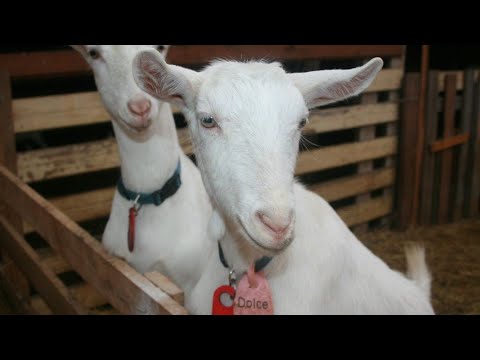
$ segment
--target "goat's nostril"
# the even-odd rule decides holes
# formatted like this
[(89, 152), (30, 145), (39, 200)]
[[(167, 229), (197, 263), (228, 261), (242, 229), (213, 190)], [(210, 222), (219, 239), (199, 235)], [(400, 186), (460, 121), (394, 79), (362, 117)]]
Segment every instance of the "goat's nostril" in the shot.
[(287, 232), (292, 222), (293, 218), (293, 212), (291, 212), (286, 216), (275, 216), (275, 217), (267, 215), (265, 212), (259, 211), (255, 214), (260, 221), (260, 222), (276, 234), (281, 235)]
[(141, 116), (146, 114), (150, 111), (151, 107), (151, 101), (147, 99), (140, 99), (142, 100), (137, 100), (131, 101), (128, 103), (128, 107), (131, 112), (136, 115), (140, 115)]

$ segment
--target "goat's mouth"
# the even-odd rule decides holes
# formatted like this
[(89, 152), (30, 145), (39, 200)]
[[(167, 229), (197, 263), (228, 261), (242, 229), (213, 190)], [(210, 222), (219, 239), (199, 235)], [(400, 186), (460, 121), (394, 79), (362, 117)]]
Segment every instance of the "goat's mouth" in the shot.
[(244, 232), (247, 238), (257, 247), (261, 250), (264, 251), (268, 252), (268, 255), (275, 255), (283, 251), (291, 244), (294, 239), (293, 235), (289, 237), (283, 241), (282, 242), (280, 247), (271, 247), (264, 245), (259, 241), (257, 240), (251, 235), (242, 221), (238, 216), (237, 220), (240, 225), (242, 232)]
[(149, 129), (152, 123), (152, 121), (150, 120), (146, 121), (145, 124), (138, 125), (134, 125), (127, 121), (123, 119), (121, 119), (122, 124), (126, 126), (127, 129), (132, 131), (138, 134), (142, 133)]

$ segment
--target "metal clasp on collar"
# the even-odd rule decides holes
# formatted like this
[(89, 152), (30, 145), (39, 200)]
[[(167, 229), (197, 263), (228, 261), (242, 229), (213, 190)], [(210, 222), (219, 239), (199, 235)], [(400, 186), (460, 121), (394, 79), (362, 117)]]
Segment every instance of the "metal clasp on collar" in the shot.
[(234, 288), (236, 287), (236, 274), (234, 269), (230, 269), (228, 277), (229, 285)]
[(135, 212), (135, 213), (139, 213), (138, 212), (142, 206), (143, 205), (138, 203), (141, 196), (140, 194), (139, 194), (134, 201), (132, 208), (134, 208)]

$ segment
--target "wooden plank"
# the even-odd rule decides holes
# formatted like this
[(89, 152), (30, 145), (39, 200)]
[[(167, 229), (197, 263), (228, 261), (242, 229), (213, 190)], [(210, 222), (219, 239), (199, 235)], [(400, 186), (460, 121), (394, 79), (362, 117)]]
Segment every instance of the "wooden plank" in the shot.
[(105, 170), (115, 168), (119, 166), (119, 159), (117, 147), (115, 139), (110, 139), (104, 140), (44, 149), (25, 152), (18, 155), (18, 173), (23, 182), (31, 182), (40, 181), (95, 171)]
[(394, 168), (384, 168), (382, 169), (373, 171), (369, 173), (352, 176), (326, 182), (315, 184), (308, 187), (308, 189), (320, 195), (329, 202), (338, 200), (390, 186), (394, 183), (395, 172)]
[(383, 104), (360, 105), (350, 106), (312, 111), (309, 117), (309, 122), (304, 130), (304, 134), (324, 133), (333, 131), (357, 128), (365, 126), (396, 122), (399, 118), (399, 105), (396, 103), (381, 103)]
[[(455, 193), (453, 220), (456, 221), (460, 220), (463, 216), (467, 216), (466, 205), (468, 198), (465, 198), (466, 194), (466, 184), (468, 155), (468, 142), (466, 145), (460, 146), (458, 154), (458, 164), (457, 173), (455, 177), (456, 182), (454, 183)], [(474, 93), (474, 69), (467, 69), (464, 74), (464, 90), (462, 100), (462, 116), (459, 131), (466, 133), (470, 133), (474, 107), (473, 101)]]
[[(73, 298), (86, 309), (89, 309), (107, 304), (108, 303), (93, 287), (86, 283), (81, 283), (68, 287), (68, 290)], [(42, 249), (36, 251), (42, 264), (50, 269), (53, 273), (58, 274), (68, 271), (72, 271), (72, 267), (50, 249)]]
[(63, 284), (49, 268), (42, 264), (38, 256), (21, 235), (10, 225), (8, 220), (4, 217), (0, 215), (0, 242), (4, 248), (6, 248), (9, 254), (16, 263), (28, 277), (37, 291), (39, 292), (53, 311), (58, 314), (86, 314), (85, 310), (71, 297), (67, 289)]
[(0, 54), (0, 68), (4, 68), (8, 69), (12, 76), (16, 78), (29, 77), (58, 76), (70, 74), (70, 75), (85, 74), (89, 73), (90, 69), (88, 65), (79, 54), (72, 50), (52, 51), (28, 52)]
[(52, 249), (48, 248), (41, 249), (37, 249), (36, 252), (42, 264), (43, 264), (47, 267), (53, 272), (57, 275), (72, 270), (72, 268), (62, 257), (55, 253)]
[[(405, 64), (405, 50), (401, 57), (392, 58), (390, 62), (390, 68), (399, 69), (404, 70)], [(386, 136), (398, 136), (398, 122), (391, 122), (386, 124)], [(380, 227), (384, 228), (391, 228), (395, 214), (395, 212), (380, 219)], [(400, 99), (400, 90), (394, 90), (389, 92), (388, 93), (388, 100), (391, 102), (398, 102)], [(385, 159), (385, 167), (396, 167), (396, 156), (390, 156)], [(395, 195), (394, 190), (394, 186), (391, 186), (383, 189), (383, 195), (391, 197), (393, 199)], [(397, 103), (397, 110), (399, 110), (400, 105)], [(404, 50), (406, 47), (404, 45)]]
[(399, 230), (404, 230), (411, 224), (413, 208), (413, 193), (415, 173), (415, 166), (411, 166), (415, 164), (416, 154), (416, 134), (418, 114), (418, 104), (420, 77), (419, 73), (412, 73), (406, 75), (405, 79), (404, 92), (405, 101), (402, 105), (402, 115), (400, 123), (399, 152), (399, 160), (396, 192), (397, 196), (398, 212), (395, 221), (395, 225)]
[(162, 274), (158, 272), (154, 271), (155, 272), (148, 272), (143, 275), (148, 279), (167, 294), (173, 299), (183, 306), (184, 304), (184, 292), (174, 283), (168, 278)]
[(471, 172), (472, 176), (471, 177), (468, 207), (468, 214), (471, 216), (480, 216), (480, 81), (475, 84), (475, 96), (474, 100), (476, 105), (475, 114), (472, 120), (471, 129), (472, 136), (469, 145), (469, 163), (472, 169)]
[(424, 155), (423, 155), (425, 144), (425, 132), (427, 91), (430, 59), (430, 49), (429, 45), (422, 45), (421, 50), (420, 90), (419, 92), (416, 137), (416, 155), (414, 165), (415, 167), (413, 189), (413, 203), (411, 219), (411, 225), (416, 226), (418, 221), (419, 206), (421, 194), (420, 195), (422, 178), (421, 177), (422, 173), (421, 170), (423, 165), (422, 162)]
[(215, 58), (223, 58), (243, 60), (248, 59), (271, 59), (288, 60), (327, 59), (360, 58), (364, 58), (378, 56), (398, 56), (402, 54), (403, 50), (401, 45), (271, 45), (267, 46), (263, 45), (202, 45), (194, 46), (173, 46), (168, 55), (167, 60), (172, 63), (181, 65), (206, 63)]
[(299, 156), (296, 172), (297, 175), (338, 167), (372, 159), (379, 158), (395, 154), (397, 150), (397, 138), (395, 137), (386, 137), (380, 138), (370, 141), (331, 146), (320, 149), (303, 152)]
[(4, 293), (9, 303), (12, 307), (13, 313), (18, 314), (29, 314), (33, 311), (31, 307), (29, 302), (30, 294), (23, 296), (19, 293), (18, 288), (18, 284), (13, 283), (11, 274), (9, 267), (13, 267), (16, 271), (20, 271), (19, 269), (13, 261), (10, 256), (6, 264), (4, 259), (3, 263), (0, 263), (0, 288), (4, 290)]
[[(67, 216), (77, 223), (106, 217), (110, 214), (111, 210), (112, 202), (116, 187), (110, 187), (112, 188), (107, 188), (89, 191), (65, 196), (48, 199), (50, 202)], [(24, 233), (27, 234), (34, 231), (33, 227), (28, 223), (24, 223)]]
[[(169, 63), (180, 65), (202, 64), (210, 61), (215, 58), (245, 59), (250, 58), (264, 58), (290, 60), (319, 59), (364, 58), (378, 56), (400, 56), (403, 51), (402, 45), (271, 45), (266, 47), (261, 45), (178, 45), (170, 49), (167, 59)], [(0, 54), (0, 67), (8, 69), (13, 77), (35, 77), (86, 74), (90, 72), (88, 65), (77, 52), (70, 50), (27, 52), (22, 53)]]
[(0, 72), (0, 164), (2, 164), (14, 173), (17, 171), (15, 138), (14, 134), (12, 118), (12, 104), (9, 74), (1, 69)]
[[(369, 141), (375, 139), (375, 126), (368, 126), (359, 129), (357, 135), (357, 140), (361, 142)], [(357, 166), (357, 173), (362, 174), (370, 172), (373, 170), (373, 160), (368, 161), (359, 163)], [(361, 99), (362, 104), (375, 104), (378, 99), (378, 95), (375, 93), (368, 94), (363, 94)], [(355, 227), (353, 230), (357, 233), (365, 233), (368, 229), (368, 223), (364, 223)], [(372, 197), (367, 193), (357, 196), (356, 201), (357, 204), (367, 201)]]
[(337, 210), (338, 215), (342, 218), (345, 223), (350, 227), (364, 223), (373, 220), (377, 219), (388, 214), (392, 212), (393, 206), (393, 202), (391, 197), (379, 197), (362, 203), (349, 206), (341, 208)]
[(403, 77), (403, 70), (399, 69), (386, 69), (381, 71), (369, 88), (364, 91), (364, 94), (375, 92), (396, 90), (401, 88), (402, 81)]
[[(3, 165), (13, 173), (17, 173), (17, 162), (15, 138), (12, 116), (12, 97), (10, 85), (10, 78), (8, 72), (0, 68), (0, 165)], [(9, 283), (16, 292), (10, 296), (15, 296), (19, 298), (19, 302), (23, 302), (30, 295), (30, 289), (28, 281), (16, 265), (14, 265), (6, 253), (0, 251), (0, 259), (6, 264), (5, 281)], [(22, 220), (0, 196), (0, 207), (2, 212), (17, 232), (22, 233)]]
[(452, 136), (451, 137), (435, 141), (434, 143), (430, 144), (430, 151), (435, 153), (436, 152), (440, 152), (451, 148), (460, 145), (467, 143), (470, 136), (470, 134), (468, 133), (462, 133), (464, 134), (460, 134)]
[[(380, 222), (380, 226), (385, 229), (386, 228), (390, 228), (392, 227), (394, 212), (382, 218)], [(396, 136), (398, 140), (398, 132), (396, 123), (387, 123), (386, 134), (388, 136)], [(390, 156), (385, 159), (384, 166), (388, 168), (396, 168), (396, 156)], [(393, 200), (395, 196), (394, 189), (394, 183), (393, 185), (383, 189), (383, 196), (389, 197)]]
[(419, 223), (422, 225), (428, 225), (432, 224), (433, 218), (433, 197), (437, 194), (434, 188), (435, 170), (435, 155), (428, 150), (428, 145), (437, 140), (438, 116), (437, 110), (438, 94), (438, 71), (430, 71), (429, 76), (426, 103), (425, 132), (425, 137), (423, 151), (422, 171), (421, 178), (422, 180), (420, 196), (420, 214)]
[(101, 189), (60, 197), (51, 199), (50, 202), (70, 218), (76, 222), (82, 222), (108, 216), (110, 213), (113, 199), (116, 188), (116, 187)]
[[(120, 161), (116, 141), (113, 137), (109, 139), (103, 140), (43, 149), (24, 152), (18, 155), (18, 172), (21, 179), (26, 183), (53, 179), (68, 176), (75, 175), (116, 168), (120, 166)], [(181, 129), (179, 132), (179, 142), (186, 154), (191, 154), (192, 150), (188, 129)]]
[[(19, 154), (18, 159), (19, 176), (25, 182), (32, 182), (58, 178), (62, 177), (115, 168), (120, 166), (116, 141), (114, 138), (110, 139), (66, 146), (30, 151)], [(189, 134), (187, 129), (182, 129), (179, 133), (181, 145), (186, 153), (190, 154), (192, 150)]]
[(64, 258), (86, 282), (90, 284), (116, 308), (124, 314), (187, 314), (186, 309), (181, 306), (126, 263), (120, 259), (109, 255), (100, 243), (24, 183), (1, 165), (0, 170), (0, 197), (11, 203), (14, 210), (21, 214), (25, 221), (33, 225), (40, 235), (48, 242), (50, 246)]
[(108, 304), (108, 301), (102, 296), (90, 285), (86, 283), (81, 283), (83, 284), (78, 284), (71, 286), (68, 288), (71, 293), (73, 298), (81, 304), (87, 309), (95, 308), (103, 305)]
[[(438, 223), (443, 224), (449, 221), (452, 208), (451, 203), (451, 198), (452, 194), (451, 190), (453, 167), (453, 149), (449, 148), (441, 152), (441, 165), (440, 176), (439, 195), (438, 218)], [(445, 98), (444, 121), (444, 137), (447, 138), (454, 136), (455, 132), (455, 108), (456, 86), (456, 75), (449, 75), (445, 77)]]
[[(18, 99), (13, 101), (13, 116), (16, 133), (62, 128), (99, 123), (108, 122), (110, 117), (104, 108), (98, 92), (84, 92), (80, 93)], [(367, 93), (400, 89), (403, 75), (402, 69), (385, 69), (380, 72), (373, 84), (364, 92)], [(179, 109), (175, 108), (171, 110), (175, 113), (179, 113)], [(333, 109), (330, 112), (336, 113)]]
[(110, 116), (105, 109), (98, 92), (86, 92), (62, 95), (56, 95), (17, 99), (13, 101), (13, 115), (15, 132), (18, 133), (66, 127), (71, 127), (106, 122), (110, 121)]
[(37, 295), (35, 295), (31, 297), (30, 303), (33, 310), (32, 316), (33, 315), (53, 315), (53, 311), (52, 311), (41, 297)]
[(89, 312), (90, 315), (121, 315), (116, 309), (112, 308), (107, 308), (109, 309), (91, 309)]
[[(439, 72), (438, 83), (438, 91), (441, 92), (445, 91), (445, 80), (447, 76), (456, 76), (456, 82), (455, 87), (457, 91), (465, 89), (464, 88), (465, 81), (464, 76), (464, 71), (445, 71), (443, 72)], [(474, 79), (477, 79), (479, 75), (479, 70), (474, 70), (473, 75)]]

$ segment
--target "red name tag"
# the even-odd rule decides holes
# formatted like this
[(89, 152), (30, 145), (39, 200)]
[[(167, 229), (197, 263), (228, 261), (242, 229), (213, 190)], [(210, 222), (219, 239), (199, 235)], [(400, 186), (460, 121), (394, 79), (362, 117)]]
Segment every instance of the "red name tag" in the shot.
[(134, 252), (135, 240), (135, 227), (137, 212), (135, 208), (136, 207), (133, 207), (129, 209), (129, 217), (128, 238), (128, 248), (130, 252)]
[(212, 315), (234, 315), (233, 307), (233, 303), (231, 306), (226, 306), (221, 302), (221, 297), (224, 293), (228, 295), (233, 299), (235, 295), (235, 289), (231, 286), (227, 285), (223, 285), (216, 289), (213, 296)]

